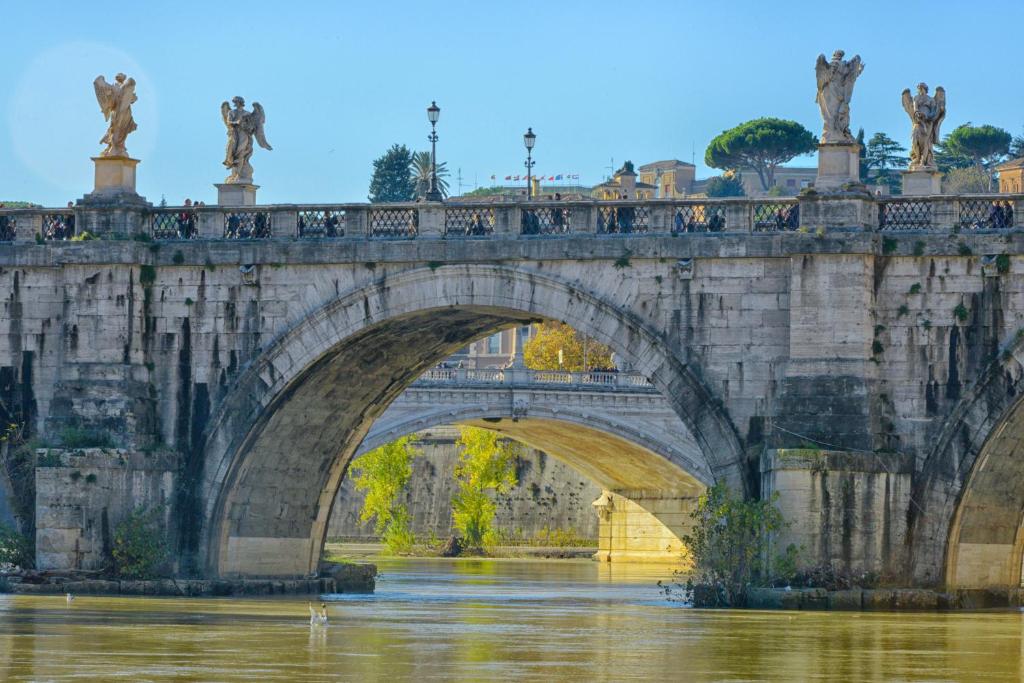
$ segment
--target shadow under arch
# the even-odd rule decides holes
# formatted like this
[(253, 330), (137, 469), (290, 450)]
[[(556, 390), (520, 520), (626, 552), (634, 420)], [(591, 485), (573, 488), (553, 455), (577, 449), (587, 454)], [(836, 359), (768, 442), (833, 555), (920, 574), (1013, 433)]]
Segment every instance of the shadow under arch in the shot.
[(1024, 435), (1024, 341), (1013, 338), (1000, 359), (991, 363), (948, 416), (933, 449), (928, 453), (914, 487), (910, 533), (912, 581), (920, 585), (943, 585), (947, 588), (1004, 588), (1020, 585), (1022, 556), (1024, 549)]
[(725, 411), (661, 333), (633, 312), (569, 282), (522, 267), (470, 264), (412, 269), (380, 278), (330, 301), (276, 338), (238, 377), (212, 416), (207, 430), (196, 496), (198, 525), (195, 541), (198, 563), (207, 575), (293, 575), (314, 572), (325, 534), (332, 502), (348, 462), (372, 424), (398, 394), (429, 367), (469, 343), (504, 328), (545, 319), (558, 319), (614, 349), (660, 390), (690, 432), (715, 478), (745, 491), (740, 440)]
[(373, 426), (356, 451), (355, 457), (411, 433), (446, 425), (468, 425), (488, 429), (541, 451), (564, 462), (607, 491), (648, 490), (694, 496), (715, 481), (710, 468), (688, 433), (676, 433), (674, 442), (627, 417), (617, 418), (609, 412), (598, 415), (592, 410), (580, 410), (573, 407), (550, 408), (531, 405), (528, 417), (514, 417), (510, 406), (478, 405), (452, 410), (445, 408), (405, 419), (398, 419), (381, 425), (387, 414)]

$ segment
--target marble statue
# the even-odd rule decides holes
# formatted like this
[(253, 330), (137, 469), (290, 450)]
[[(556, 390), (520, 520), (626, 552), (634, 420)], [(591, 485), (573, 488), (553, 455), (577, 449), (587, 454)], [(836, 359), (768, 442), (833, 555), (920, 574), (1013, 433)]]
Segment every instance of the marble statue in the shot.
[(934, 96), (928, 95), (928, 86), (924, 83), (918, 83), (916, 96), (912, 96), (909, 88), (902, 92), (902, 105), (912, 121), (912, 140), (909, 169), (911, 171), (924, 170), (933, 171), (937, 170), (933, 148), (939, 141), (940, 127), (946, 112), (946, 99), (944, 87), (936, 87)]
[(819, 55), (816, 65), (817, 87), (817, 98), (824, 124), (821, 143), (826, 144), (851, 144), (855, 142), (850, 130), (850, 104), (855, 81), (863, 71), (864, 65), (858, 55), (847, 61), (843, 61), (844, 51), (836, 50), (829, 62), (823, 54)]
[(246, 110), (244, 98), (235, 96), (232, 100), (234, 110), (224, 101), (221, 106), (222, 117), (227, 129), (227, 142), (224, 166), (232, 170), (224, 183), (234, 183), (251, 184), (253, 171), (249, 161), (253, 151), (253, 139), (266, 150), (273, 149), (266, 140), (263, 128), (265, 120), (264, 110), (258, 102), (254, 102), (252, 112)]
[(138, 100), (135, 93), (136, 81), (122, 73), (118, 73), (113, 84), (107, 83), (101, 74), (94, 81), (95, 94), (105, 119), (109, 123), (107, 131), (99, 143), (108, 145), (101, 153), (100, 157), (128, 157), (125, 145), (126, 136), (138, 128), (132, 117), (131, 106)]

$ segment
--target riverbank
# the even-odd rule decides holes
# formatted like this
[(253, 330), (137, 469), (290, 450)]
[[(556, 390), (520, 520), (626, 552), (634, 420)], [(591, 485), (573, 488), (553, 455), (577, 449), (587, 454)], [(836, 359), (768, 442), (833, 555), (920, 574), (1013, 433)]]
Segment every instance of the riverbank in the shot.
[[(592, 559), (598, 547), (526, 546), (497, 546), (487, 549), (485, 554), (463, 553), (453, 558), (484, 559), (550, 559), (554, 560), (565, 559)], [(385, 547), (382, 543), (359, 542), (328, 542), (325, 546), (325, 557), (331, 561), (373, 561), (396, 556), (388, 555)], [(412, 553), (404, 557), (425, 559), (443, 557), (437, 550), (417, 546)]]
[[(820, 588), (785, 589), (781, 588), (751, 588), (747, 594), (747, 609), (763, 610), (840, 611), (869, 611), (873, 610), (896, 611), (969, 610), (1016, 607), (1024, 605), (1024, 589), (960, 590), (945, 592), (926, 589), (892, 589), (888, 588), (831, 590)], [(713, 600), (704, 600), (699, 589), (695, 593), (693, 603), (695, 607), (711, 607)]]
[(324, 563), (318, 577), (295, 579), (190, 579), (164, 578), (144, 580), (104, 578), (78, 572), (19, 572), (0, 575), (0, 593), (47, 595), (51, 594), (160, 596), (183, 597), (267, 596), (274, 595), (316, 595), (328, 593), (370, 593), (374, 591), (377, 574), (377, 565), (366, 563)]

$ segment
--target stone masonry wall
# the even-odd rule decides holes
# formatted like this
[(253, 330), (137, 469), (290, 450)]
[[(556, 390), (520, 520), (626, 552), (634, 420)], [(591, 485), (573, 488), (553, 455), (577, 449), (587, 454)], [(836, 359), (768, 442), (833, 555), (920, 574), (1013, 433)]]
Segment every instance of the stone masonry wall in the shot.
[[(52, 245), (12, 244), (0, 257), (0, 417), (28, 423), (28, 434), (56, 442), (66, 427), (98, 428), (132, 452), (164, 443), (181, 454), (185, 490), (195, 491), (208, 455), (203, 451), (208, 422), (242, 371), (279, 338), (342, 295), (388, 284), (414, 268), (428, 274), (450, 264), (446, 282), (456, 282), (465, 263), (505, 265), (520, 277), (543, 276), (618, 306), (630, 319), (600, 321), (606, 331), (626, 340), (639, 323), (656, 332), (708, 391), (703, 404), (718, 410), (747, 453), (741, 465), (754, 492), (761, 482), (759, 457), (764, 449), (812, 447), (867, 455), (870, 470), (897, 471), (909, 460), (914, 478), (962, 395), (1024, 325), (1024, 240), (1020, 233), (917, 235), (830, 232), (826, 234), (639, 236), (621, 240), (584, 236), (547, 240), (411, 240), (403, 242), (204, 241), (152, 244), (128, 240)], [(574, 293), (531, 302), (546, 318), (563, 319), (573, 316)], [(304, 450), (282, 454), (271, 476), (307, 490), (313, 484), (288, 480)], [(63, 533), (70, 540), (71, 521), (65, 517), (50, 524), (40, 519), (41, 549)], [(95, 498), (77, 500), (90, 525), (119, 505)], [(945, 556), (941, 533), (925, 550), (936, 557)], [(459, 299), (422, 301), (422, 306), (459, 306)], [(723, 452), (720, 443), (703, 443), (705, 458)], [(917, 513), (907, 500), (893, 520)], [(39, 482), (57, 485), (53, 472), (41, 472)], [(175, 511), (179, 518), (196, 518), (195, 508)], [(155, 456), (138, 453), (141, 472)], [(50, 556), (70, 553), (67, 541)], [(394, 355), (396, 378), (404, 358)], [(243, 274), (239, 264), (257, 264)]]
[(107, 563), (115, 530), (125, 517), (140, 507), (155, 510), (162, 526), (159, 531), (167, 541), (170, 548), (174, 548), (175, 521), (172, 506), (176, 477), (177, 459), (175, 455), (92, 448), (76, 450), (42, 449), (37, 453), (36, 484), (36, 561), (38, 569), (100, 569)]

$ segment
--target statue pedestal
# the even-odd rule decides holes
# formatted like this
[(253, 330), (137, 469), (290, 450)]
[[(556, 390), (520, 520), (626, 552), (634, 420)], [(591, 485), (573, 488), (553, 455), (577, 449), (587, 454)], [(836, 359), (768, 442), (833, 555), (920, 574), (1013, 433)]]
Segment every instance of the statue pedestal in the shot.
[(76, 233), (86, 232), (101, 238), (120, 238), (148, 231), (146, 212), (153, 206), (136, 192), (136, 170), (139, 160), (122, 156), (92, 157), (95, 167), (94, 190), (77, 202), (79, 209), (76, 213)]
[(235, 207), (240, 206), (254, 206), (256, 203), (256, 190), (260, 187), (253, 184), (245, 183), (220, 183), (222, 184), (214, 184), (218, 191), (218, 205), (223, 206)]
[(818, 167), (817, 176), (814, 187), (817, 192), (829, 192), (843, 189), (843, 186), (852, 184), (859, 185), (861, 181), (859, 175), (859, 156), (860, 146), (856, 143), (823, 143), (819, 145)]
[(147, 204), (144, 198), (138, 195), (136, 191), (136, 168), (140, 160), (119, 156), (109, 157), (92, 157), (95, 167), (94, 178), (94, 190), (83, 198), (82, 203), (89, 204)]
[(920, 169), (918, 170), (906, 171), (902, 172), (902, 194), (905, 196), (914, 196), (937, 195), (941, 194), (941, 171)]

